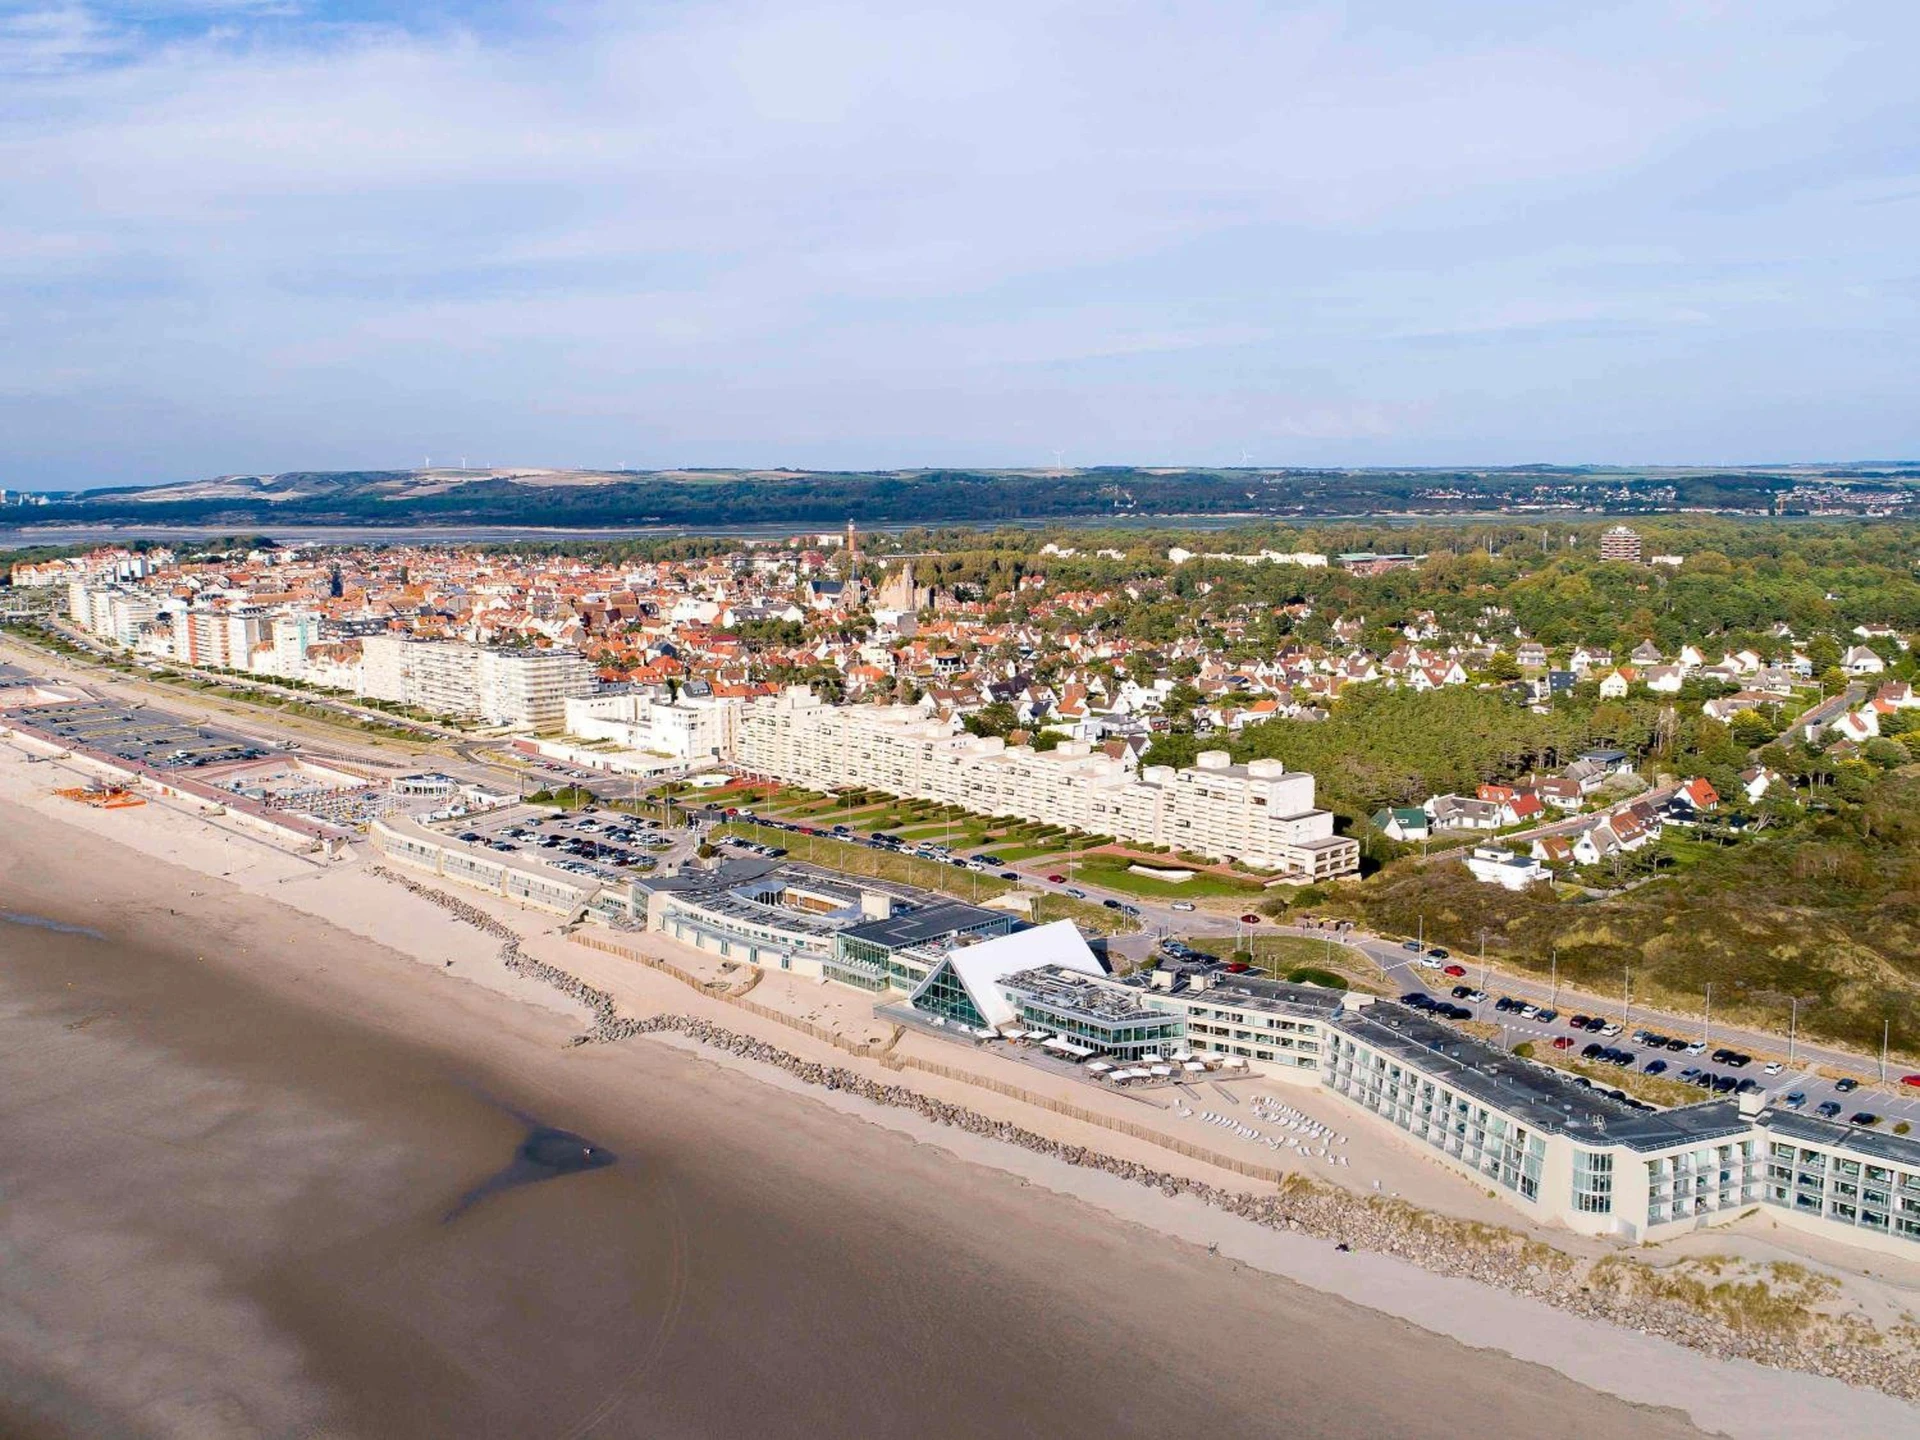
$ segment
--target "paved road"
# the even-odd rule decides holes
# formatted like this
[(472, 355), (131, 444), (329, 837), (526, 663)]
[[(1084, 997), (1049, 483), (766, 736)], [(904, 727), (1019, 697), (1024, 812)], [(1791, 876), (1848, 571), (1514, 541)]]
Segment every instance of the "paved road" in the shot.
[(1795, 718), (1787, 728), (1788, 732), (1809, 725), (1824, 726), (1830, 723), (1842, 713), (1865, 699), (1868, 693), (1868, 687), (1860, 682), (1853, 682), (1837, 695), (1824, 699)]

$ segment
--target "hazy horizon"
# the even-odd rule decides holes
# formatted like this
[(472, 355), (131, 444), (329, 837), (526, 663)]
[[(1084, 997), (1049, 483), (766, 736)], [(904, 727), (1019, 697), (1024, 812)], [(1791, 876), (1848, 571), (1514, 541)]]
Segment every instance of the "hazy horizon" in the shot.
[(1227, 4), (1194, 13), (1139, 0), (1101, 9), (1002, 1), (909, 10), (854, 0), (544, 7), (490, 0), (402, 8), (376, 0), (0, 0), (0, 320), (0, 487), (42, 489), (161, 483), (230, 474), (451, 465), (581, 468), (1028, 468), (1109, 464), (1227, 466), (1759, 465), (1920, 453), (1920, 261), (1920, 101), (1909, 75), (1920, 11), (1885, 0), (1634, 0), (1573, 12), (1498, 0), (1441, 10), (1413, 4)]

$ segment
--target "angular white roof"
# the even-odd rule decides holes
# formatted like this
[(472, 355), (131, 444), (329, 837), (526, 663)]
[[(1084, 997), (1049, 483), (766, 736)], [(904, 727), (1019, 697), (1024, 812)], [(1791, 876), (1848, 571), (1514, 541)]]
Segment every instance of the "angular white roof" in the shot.
[(1060, 920), (955, 950), (946, 958), (987, 1024), (996, 1027), (1014, 1020), (1016, 1014), (999, 989), (999, 980), (1021, 971), (1049, 964), (1095, 976), (1106, 973), (1072, 921)]

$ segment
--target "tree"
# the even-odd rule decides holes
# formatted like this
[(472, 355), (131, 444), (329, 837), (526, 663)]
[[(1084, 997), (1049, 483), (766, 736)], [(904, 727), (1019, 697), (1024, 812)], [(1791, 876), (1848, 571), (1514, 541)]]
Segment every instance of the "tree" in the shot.
[(1869, 762), (1885, 770), (1891, 770), (1911, 762), (1912, 757), (1906, 745), (1898, 740), (1882, 736), (1869, 739), (1862, 748), (1862, 755)]
[(994, 701), (963, 717), (962, 724), (970, 734), (983, 737), (1004, 737), (1019, 725), (1017, 713), (1010, 702)]

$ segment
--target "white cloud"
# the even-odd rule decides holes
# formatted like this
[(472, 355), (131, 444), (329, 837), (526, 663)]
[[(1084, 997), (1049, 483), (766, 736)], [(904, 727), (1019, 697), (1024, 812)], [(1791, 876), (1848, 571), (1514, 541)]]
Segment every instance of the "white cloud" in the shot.
[[(1129, 396), (1176, 435), (1195, 396), (1281, 377), (1307, 416), (1389, 415), (1413, 444), (1440, 387), (1398, 339), (1473, 334), (1488, 401), (1536, 383), (1538, 355), (1504, 359), (1545, 335), (1655, 333), (1808, 314), (1847, 284), (1872, 286), (1894, 262), (1904, 170), (1874, 149), (1920, 116), (1902, 84), (1902, 45), (1920, 25), (1904, 6), (1752, 4), (1735, 17), (1653, 0), (1559, 16), (1496, 3), (1441, 16), (1423, 6), (1070, 6), (990, 0), (964, 7), (754, 1), (632, 11), (622, 5), (480, 16), (463, 23), (319, 23), (249, 4), (19, 10), (0, 24), (0, 311), (20, 343), (0, 358), (0, 390), (143, 391), (186, 408), (268, 390), (296, 410), (301, 385), (358, 371), (369, 395), (438, 367), (446, 383), (509, 399), (622, 377), (630, 384), (749, 368), (771, 386), (750, 442), (776, 451), (826, 372), (865, 385), (1007, 367), (1007, 384), (1113, 388), (1115, 365), (1162, 365), (1157, 385)], [(1761, 171), (1784, 158), (1824, 179), (1820, 191), (1768, 192)], [(1871, 219), (1837, 234), (1816, 211), (1838, 194)], [(1736, 259), (1750, 278), (1701, 290), (1701, 272)], [(1575, 245), (1637, 262), (1597, 266), (1568, 252)], [(715, 416), (715, 444), (741, 438), (731, 412)], [(848, 461), (885, 459), (849, 434)]]

